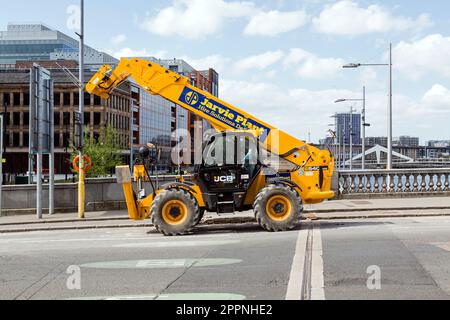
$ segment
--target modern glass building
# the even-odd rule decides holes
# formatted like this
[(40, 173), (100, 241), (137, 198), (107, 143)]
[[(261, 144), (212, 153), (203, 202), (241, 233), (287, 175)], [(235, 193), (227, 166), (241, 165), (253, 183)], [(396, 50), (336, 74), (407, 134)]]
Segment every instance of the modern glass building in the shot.
[[(0, 31), (0, 65), (13, 65), (18, 61), (37, 61), (60, 60), (78, 60), (79, 41), (59, 31), (50, 28), (42, 24), (13, 24), (9, 23), (6, 31)], [(85, 46), (85, 63), (88, 65), (101, 65), (105, 63), (115, 64), (118, 60), (107, 54), (96, 50), (88, 46)]]
[(353, 113), (354, 114), (346, 113), (339, 113), (335, 115), (335, 126), (337, 134), (337, 140), (341, 143), (350, 144), (350, 137), (351, 131), (353, 136), (352, 139), (352, 145), (361, 145), (361, 114)]

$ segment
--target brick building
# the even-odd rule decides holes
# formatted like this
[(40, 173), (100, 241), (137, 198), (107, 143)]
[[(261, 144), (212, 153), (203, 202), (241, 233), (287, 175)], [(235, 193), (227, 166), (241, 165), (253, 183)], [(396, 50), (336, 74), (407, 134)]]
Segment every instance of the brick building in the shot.
[[(0, 112), (5, 113), (5, 153), (6, 163), (4, 169), (6, 173), (15, 174), (25, 174), (28, 170), (29, 134), (29, 94), (30, 72), (27, 64), (18, 63), (23, 69), (14, 69), (0, 70)], [(109, 125), (116, 129), (119, 138), (118, 142), (123, 149), (122, 153), (129, 158), (130, 134), (130, 122), (131, 90), (132, 84), (126, 82), (117, 90), (113, 94), (110, 100), (104, 100), (97, 96), (85, 92), (84, 101), (85, 105), (84, 122), (92, 137), (98, 137), (101, 129)], [(59, 69), (52, 68), (51, 63), (44, 64), (50, 69), (54, 84), (54, 113), (55, 133), (54, 137), (55, 145), (55, 166), (58, 174), (70, 173), (69, 163), (70, 159), (70, 142), (73, 141), (74, 112), (79, 110), (79, 96), (78, 89), (66, 74)], [(90, 79), (95, 71), (85, 71), (85, 79)], [(72, 66), (72, 62), (60, 62)], [(72, 73), (78, 73), (77, 69), (72, 69)]]

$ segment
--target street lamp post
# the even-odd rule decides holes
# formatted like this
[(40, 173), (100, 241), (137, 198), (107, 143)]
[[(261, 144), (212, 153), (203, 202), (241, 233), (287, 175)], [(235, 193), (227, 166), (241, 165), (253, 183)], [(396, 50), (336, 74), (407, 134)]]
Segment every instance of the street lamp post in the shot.
[(79, 81), (80, 85), (79, 94), (79, 110), (81, 122), (80, 131), (80, 136), (81, 144), (79, 154), (79, 171), (78, 194), (78, 214), (80, 219), (85, 219), (85, 181), (84, 158), (83, 142), (84, 136), (84, 70), (84, 0), (80, 0), (80, 32), (78, 35), (80, 39), (79, 46)]
[(387, 162), (387, 170), (392, 170), (392, 120), (393, 88), (393, 84), (392, 78), (393, 74), (392, 70), (393, 65), (392, 60), (392, 43), (390, 43), (389, 50), (389, 64), (371, 64), (351, 63), (343, 66), (343, 68), (357, 68), (363, 66), (385, 66), (389, 67), (389, 78), (388, 109), (387, 138), (388, 142), (387, 143), (388, 147)]

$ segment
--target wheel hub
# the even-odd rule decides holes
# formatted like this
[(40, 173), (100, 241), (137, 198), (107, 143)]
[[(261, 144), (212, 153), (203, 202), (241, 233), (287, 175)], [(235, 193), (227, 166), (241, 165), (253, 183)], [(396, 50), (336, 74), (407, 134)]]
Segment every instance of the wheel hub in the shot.
[(283, 221), (287, 219), (291, 214), (292, 210), (292, 206), (289, 198), (283, 195), (276, 195), (269, 198), (267, 203), (266, 208), (267, 215), (273, 220), (278, 221)]

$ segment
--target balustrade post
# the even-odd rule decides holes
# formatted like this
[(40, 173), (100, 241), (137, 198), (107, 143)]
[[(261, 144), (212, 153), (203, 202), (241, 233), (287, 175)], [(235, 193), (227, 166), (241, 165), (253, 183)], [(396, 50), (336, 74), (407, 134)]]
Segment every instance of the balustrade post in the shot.
[(387, 190), (388, 184), (387, 186), (389, 174), (387, 173), (382, 176), (383, 181), (382, 184), (382, 193), (386, 193), (389, 191)]

